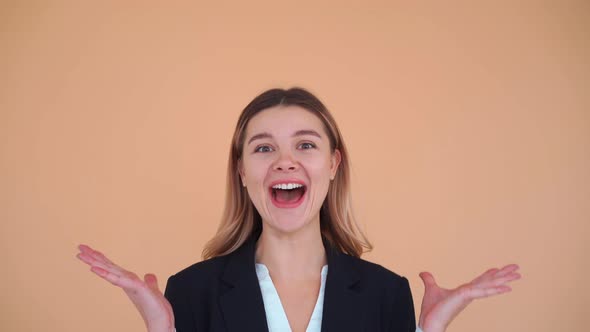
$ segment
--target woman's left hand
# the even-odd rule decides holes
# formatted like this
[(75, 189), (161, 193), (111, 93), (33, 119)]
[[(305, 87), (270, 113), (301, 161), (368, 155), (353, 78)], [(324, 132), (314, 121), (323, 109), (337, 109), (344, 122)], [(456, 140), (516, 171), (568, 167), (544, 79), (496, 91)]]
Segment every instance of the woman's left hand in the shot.
[(453, 289), (447, 289), (439, 287), (436, 283), (433, 276), (427, 272), (419, 273), (425, 285), (425, 291), (421, 307), (421, 312), (419, 320), (419, 325), (424, 332), (443, 332), (454, 318), (470, 303), (475, 299), (483, 298), (512, 291), (507, 284), (520, 278), (520, 274), (516, 272), (520, 267), (515, 264), (505, 266), (501, 269), (494, 268), (487, 271), (470, 282)]

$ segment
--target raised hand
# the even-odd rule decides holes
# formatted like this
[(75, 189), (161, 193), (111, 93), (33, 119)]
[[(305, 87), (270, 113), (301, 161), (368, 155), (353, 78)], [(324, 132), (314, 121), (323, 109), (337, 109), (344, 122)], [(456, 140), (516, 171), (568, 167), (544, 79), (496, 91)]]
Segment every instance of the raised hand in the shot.
[(424, 332), (443, 332), (454, 318), (470, 303), (475, 299), (483, 298), (512, 291), (507, 284), (512, 281), (519, 279), (522, 276), (516, 272), (520, 267), (515, 264), (505, 266), (501, 269), (494, 268), (487, 271), (470, 282), (453, 289), (447, 289), (439, 287), (436, 283), (432, 274), (425, 272), (419, 273), (424, 283), (425, 291), (421, 307), (421, 312), (419, 320), (419, 325)]
[(158, 288), (156, 276), (152, 274), (146, 274), (143, 281), (134, 273), (126, 270), (116, 265), (101, 253), (93, 249), (86, 245), (79, 245), (80, 252), (76, 256), (81, 260), (91, 266), (91, 271), (112, 284), (123, 289), (140, 313), (144, 321), (149, 332), (167, 332), (174, 331), (174, 315), (170, 304), (166, 299)]

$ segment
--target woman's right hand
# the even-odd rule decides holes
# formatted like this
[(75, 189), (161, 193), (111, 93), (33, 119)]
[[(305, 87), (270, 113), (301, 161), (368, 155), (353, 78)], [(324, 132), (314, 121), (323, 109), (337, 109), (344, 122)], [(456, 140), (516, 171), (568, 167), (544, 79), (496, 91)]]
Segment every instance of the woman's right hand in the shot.
[(82, 244), (78, 247), (80, 251), (76, 256), (82, 261), (91, 266), (91, 271), (112, 284), (123, 289), (140, 313), (144, 321), (149, 332), (167, 332), (174, 331), (174, 317), (171, 305), (158, 288), (156, 276), (152, 274), (146, 274), (143, 281), (134, 273), (126, 270), (116, 265), (101, 253), (93, 249), (86, 245)]

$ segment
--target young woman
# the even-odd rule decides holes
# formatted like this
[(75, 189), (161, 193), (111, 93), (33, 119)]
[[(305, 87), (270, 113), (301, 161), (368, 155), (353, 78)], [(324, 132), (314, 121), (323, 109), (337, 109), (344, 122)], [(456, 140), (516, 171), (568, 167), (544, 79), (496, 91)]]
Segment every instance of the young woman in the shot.
[[(349, 159), (345, 145), (336, 123), (324, 105), (312, 94), (302, 89), (295, 88), (287, 90), (275, 89), (267, 91), (255, 98), (242, 112), (233, 137), (228, 166), (226, 207), (217, 233), (203, 251), (204, 260), (170, 277), (164, 295), (160, 292), (154, 275), (146, 274), (143, 280), (113, 263), (101, 253), (81, 244), (78, 258), (92, 266), (91, 271), (124, 290), (142, 316), (149, 332), (240, 331), (370, 331), (415, 332), (416, 326), (412, 297), (407, 279), (378, 265), (362, 260), (359, 256), (372, 248), (351, 214)], [(418, 328), (426, 332), (443, 332), (456, 315), (464, 309), (472, 300), (510, 291), (509, 282), (520, 278), (517, 265), (509, 265), (501, 269), (491, 269), (472, 281), (454, 289), (441, 289), (428, 272), (421, 273), (425, 288)]]

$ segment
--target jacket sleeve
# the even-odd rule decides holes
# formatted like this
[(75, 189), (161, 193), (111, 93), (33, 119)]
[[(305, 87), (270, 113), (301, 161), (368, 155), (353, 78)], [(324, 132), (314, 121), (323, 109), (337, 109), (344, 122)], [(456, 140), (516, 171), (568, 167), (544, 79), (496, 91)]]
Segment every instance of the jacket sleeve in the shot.
[(414, 332), (421, 331), (416, 329), (416, 324), (413, 300), (408, 280), (404, 276), (399, 284), (393, 295), (394, 298), (391, 325), (388, 331), (393, 332)]
[(194, 321), (188, 296), (189, 293), (187, 287), (183, 287), (182, 283), (177, 280), (175, 276), (171, 276), (168, 280), (164, 295), (171, 305), (173, 310), (175, 322), (175, 327), (177, 332), (196, 332)]

